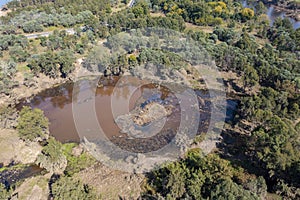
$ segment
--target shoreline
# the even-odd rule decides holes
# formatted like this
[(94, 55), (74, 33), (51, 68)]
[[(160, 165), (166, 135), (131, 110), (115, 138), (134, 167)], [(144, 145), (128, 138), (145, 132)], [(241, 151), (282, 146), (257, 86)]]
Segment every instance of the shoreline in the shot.
[(275, 11), (279, 12), (283, 12), (285, 13), (285, 17), (288, 17), (293, 19), (297, 21), (297, 22), (300, 21), (300, 4), (295, 5), (291, 5), (291, 4), (295, 4), (291, 1), (287, 1), (284, 3), (277, 2), (277, 3), (264, 0), (263, 2), (266, 6), (271, 7), (273, 7)]
[(69, 81), (75, 81), (81, 67), (80, 59), (76, 59), (78, 60), (73, 64), (75, 65), (75, 69), (68, 77), (64, 78), (59, 77), (54, 79), (47, 76), (41, 73), (38, 76), (33, 78), (31, 84), (33, 84), (34, 85), (28, 87), (24, 85), (24, 80), (20, 72), (19, 71), (17, 77), (16, 81), (18, 82), (18, 86), (17, 87), (12, 89), (12, 93), (9, 95), (4, 96), (0, 96), (0, 105), (12, 106), (14, 107), (24, 100), (24, 99), (29, 100), (39, 93), (43, 91), (44, 90), (52, 88), (58, 85), (63, 84)]
[(254, 8), (253, 7), (259, 3), (257, 2), (262, 2), (265, 6), (268, 9), (273, 8), (275, 12), (279, 12), (285, 15), (284, 16), (284, 17), (289, 18), (293, 20), (295, 20), (296, 24), (298, 22), (300, 22), (300, 3), (295, 5), (290, 5), (294, 3), (290, 1), (288, 2), (283, 3), (277, 2), (272, 1), (274, 0), (265, 0), (261, 1), (257, 0), (245, 0), (240, 2), (244, 3), (242, 4), (246, 3), (246, 7), (250, 6), (250, 7)]
[(297, 22), (300, 21), (300, 9), (298, 8), (294, 9), (294, 10), (287, 8), (283, 6), (273, 5), (269, 5), (274, 8), (274, 10), (279, 12), (283, 12), (285, 13), (285, 17), (289, 17), (297, 21)]

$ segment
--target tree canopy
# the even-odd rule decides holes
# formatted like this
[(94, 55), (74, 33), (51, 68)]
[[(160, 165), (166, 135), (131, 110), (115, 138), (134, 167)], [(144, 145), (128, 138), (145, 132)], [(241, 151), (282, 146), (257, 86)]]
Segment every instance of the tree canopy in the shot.
[(43, 111), (39, 109), (32, 109), (29, 107), (25, 106), (21, 111), (19, 115), (20, 115), (18, 122), (17, 128), (20, 138), (24, 139), (25, 140), (37, 141), (42, 140), (47, 138), (48, 131), (49, 127), (49, 122), (47, 118), (44, 115)]

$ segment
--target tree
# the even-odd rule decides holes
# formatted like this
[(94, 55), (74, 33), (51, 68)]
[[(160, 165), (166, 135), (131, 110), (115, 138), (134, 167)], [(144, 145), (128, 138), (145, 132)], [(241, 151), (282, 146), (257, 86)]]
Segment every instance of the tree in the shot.
[(26, 106), (21, 110), (20, 115), (18, 122), (17, 129), (20, 137), (24, 140), (36, 141), (40, 141), (47, 138), (48, 131), (49, 127), (49, 122), (47, 118), (44, 115), (43, 111), (39, 109), (35, 108), (36, 109), (30, 109), (32, 108)]
[(263, 2), (261, 1), (259, 1), (256, 7), (256, 11), (257, 15), (261, 15), (261, 14), (265, 13), (266, 9), (266, 8)]
[(75, 60), (74, 56), (70, 50), (64, 50), (57, 53), (55, 52), (49, 51), (45, 53), (38, 55), (33, 55), (31, 59), (29, 59), (29, 63), (28, 65), (33, 72), (38, 73), (43, 73), (48, 76), (52, 78), (56, 78), (60, 76), (64, 78), (75, 69), (74, 65), (73, 64)]
[(223, 180), (213, 188), (210, 195), (210, 199), (215, 200), (259, 200), (260, 198), (256, 195), (247, 190), (243, 189), (243, 187), (239, 185), (238, 185), (231, 180), (230, 179), (227, 179)]
[(85, 184), (84, 185), (81, 181), (71, 177), (64, 176), (59, 178), (59, 180), (52, 184), (52, 193), (55, 200), (95, 200), (100, 199), (99, 195), (97, 195), (95, 191), (89, 186)]
[(293, 126), (286, 121), (283, 120), (277, 116), (273, 116), (268, 120), (261, 126), (254, 130), (248, 142), (248, 147), (253, 148), (254, 146), (255, 157), (268, 173), (269, 177), (278, 177), (284, 179), (294, 179), (294, 176), (298, 173), (297, 169), (292, 169), (295, 164), (299, 162), (299, 149), (296, 147), (299, 146), (299, 142), (297, 133)]
[(74, 63), (75, 58), (72, 52), (67, 50), (63, 51), (61, 51), (58, 55), (60, 66), (60, 71), (62, 75), (63, 78), (67, 77), (70, 73), (74, 71), (75, 67), (73, 63)]
[(250, 19), (254, 17), (254, 10), (250, 8), (243, 8), (241, 12), (242, 19), (245, 21)]
[(20, 45), (16, 45), (9, 48), (9, 53), (10, 55), (15, 61), (20, 62), (25, 62), (27, 58), (29, 55), (27, 51), (23, 49)]
[(32, 21), (25, 22), (23, 26), (23, 31), (26, 33), (40, 32), (43, 31), (43, 27), (35, 20), (32, 20)]
[(250, 191), (256, 194), (264, 200), (267, 194), (267, 187), (265, 179), (261, 176), (260, 177), (252, 179), (248, 179), (246, 183), (244, 184), (244, 188), (245, 188)]
[(167, 195), (173, 199), (176, 199), (182, 197), (182, 196), (185, 192), (185, 188), (186, 174), (187, 171), (184, 166), (180, 166), (180, 164), (178, 163), (173, 163), (168, 166), (169, 174), (168, 181), (167, 179), (166, 186), (166, 190), (169, 191), (169, 194)]
[(38, 157), (36, 161), (36, 162), (40, 167), (44, 168), (51, 173), (59, 174), (63, 172), (67, 165), (67, 160), (64, 154), (63, 153), (62, 144), (51, 137), (47, 142), (47, 143), (46, 147), (45, 145), (41, 153)]
[(259, 77), (255, 69), (252, 67), (248, 65), (246, 65), (244, 69), (244, 73), (242, 78), (243, 80), (243, 82), (244, 88), (248, 87), (252, 87), (258, 84), (259, 78)]
[(18, 85), (17, 82), (14, 81), (14, 77), (16, 72), (16, 63), (12, 62), (8, 62), (0, 61), (0, 90), (1, 94), (5, 94), (7, 95), (11, 94), (12, 91), (11, 90)]
[(151, 179), (150, 184), (158, 194), (168, 199), (181, 199), (187, 197), (194, 199), (207, 199), (210, 195), (213, 188), (224, 179), (232, 179), (233, 175), (233, 168), (228, 161), (225, 160), (214, 154), (210, 154), (205, 157), (200, 151), (199, 149), (194, 149), (189, 151), (185, 159), (174, 163), (170, 163), (158, 170), (154, 171), (150, 174)]

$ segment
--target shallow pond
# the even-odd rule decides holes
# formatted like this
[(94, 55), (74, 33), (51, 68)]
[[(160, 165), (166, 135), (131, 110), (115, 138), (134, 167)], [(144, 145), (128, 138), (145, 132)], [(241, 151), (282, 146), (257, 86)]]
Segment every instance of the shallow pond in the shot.
[[(19, 110), (23, 106), (27, 105), (36, 108), (42, 109), (50, 122), (50, 133), (58, 140), (62, 142), (80, 142), (80, 138), (74, 120), (72, 105), (72, 100), (83, 105), (83, 112), (86, 110), (84, 104), (88, 105), (93, 97), (95, 100), (95, 111), (99, 124), (108, 138), (118, 143), (125, 139), (128, 139), (128, 135), (121, 132), (120, 128), (116, 123), (114, 113), (120, 115), (132, 110), (138, 106), (142, 109), (148, 104), (155, 102), (162, 105), (172, 105), (172, 114), (168, 116), (163, 128), (161, 132), (175, 131), (178, 127), (180, 122), (181, 112), (177, 97), (166, 87), (150, 83), (137, 83), (142, 85), (140, 88), (131, 82), (130, 84), (118, 85), (119, 89), (115, 90), (115, 86), (119, 79), (116, 77), (104, 78), (98, 82), (100, 86), (96, 88), (94, 96), (87, 96), (83, 99), (76, 94), (81, 93), (91, 90), (91, 81), (87, 80), (82, 80), (79, 88), (74, 89), (74, 83), (66, 83), (44, 91), (35, 96), (30, 100), (23, 100), (18, 106)], [(208, 113), (200, 116), (203, 123), (199, 126), (204, 132), (205, 126), (202, 125), (209, 120), (210, 112), (209, 93), (202, 91), (196, 91), (202, 103), (202, 111)], [(93, 124), (89, 124), (91, 120), (87, 117), (81, 121), (86, 127), (86, 129), (92, 130), (96, 128)], [(175, 135), (167, 133), (171, 138)], [(112, 107), (112, 98), (114, 98), (114, 104)], [(89, 135), (90, 139), (94, 136)]]

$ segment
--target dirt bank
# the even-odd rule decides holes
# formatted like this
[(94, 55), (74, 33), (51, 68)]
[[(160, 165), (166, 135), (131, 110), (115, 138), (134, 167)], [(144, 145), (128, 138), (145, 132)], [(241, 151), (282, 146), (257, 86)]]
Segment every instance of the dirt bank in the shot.
[(42, 148), (39, 144), (32, 142), (25, 143), (25, 142), (21, 140), (18, 136), (17, 131), (13, 130), (5, 129), (0, 129), (0, 144), (1, 148), (0, 153), (0, 163), (1, 163), (5, 166), (6, 166), (13, 162), (17, 163), (28, 164), (35, 162), (36, 159)]

